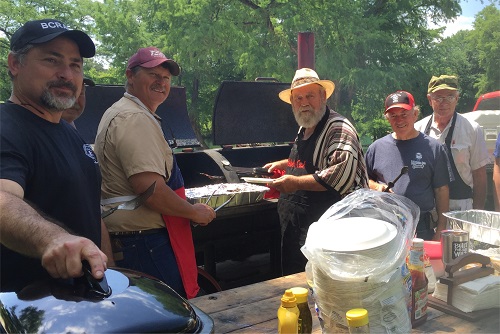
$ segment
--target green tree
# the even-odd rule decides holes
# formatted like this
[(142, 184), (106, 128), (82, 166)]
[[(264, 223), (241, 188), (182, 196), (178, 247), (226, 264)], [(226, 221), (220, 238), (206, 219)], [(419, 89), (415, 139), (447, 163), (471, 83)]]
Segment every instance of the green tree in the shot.
[[(257, 77), (273, 77), (280, 81), (290, 82), (297, 67), (297, 34), (303, 30), (315, 33), (316, 70), (322, 78), (334, 80), (336, 89), (328, 104), (352, 120), (363, 136), (373, 139), (386, 131), (382, 121), (383, 101), (388, 94), (400, 88), (412, 92), (420, 105), (426, 105), (426, 86), (431, 75), (448, 68), (462, 77), (478, 79), (488, 64), (487, 57), (468, 67), (468, 73), (459, 73), (460, 64), (449, 64), (455, 61), (451, 56), (444, 61), (433, 56), (437, 51), (445, 55), (445, 49), (439, 49), (440, 44), (451, 44), (457, 53), (459, 41), (440, 41), (441, 30), (428, 29), (427, 20), (446, 22), (457, 17), (461, 10), (458, 0), (361, 0), (357, 1), (247, 0), (56, 0), (36, 1), (0, 0), (0, 29), (5, 32), (6, 38), (0, 39), (1, 53), (7, 55), (9, 34), (29, 18), (54, 17), (62, 20), (73, 28), (80, 28), (90, 33), (96, 42), (98, 56), (86, 62), (85, 73), (99, 83), (122, 84), (127, 60), (139, 47), (157, 46), (168, 56), (178, 61), (183, 69), (182, 74), (172, 83), (187, 87), (188, 107), (193, 126), (202, 141), (210, 139), (213, 104), (218, 87), (223, 80), (253, 80)], [(494, 48), (485, 41), (479, 46), (482, 52), (493, 52)], [(459, 58), (462, 65), (471, 59), (465, 49)], [(3, 97), (9, 82), (2, 81), (0, 93)], [(478, 23), (478, 29), (490, 29), (490, 25)], [(488, 77), (495, 75), (491, 66)], [(490, 18), (484, 13), (485, 20), (489, 22)]]
[[(204, 137), (208, 137), (210, 127), (200, 127), (210, 123), (216, 89), (222, 80), (252, 80), (256, 77), (272, 77), (289, 83), (297, 66), (297, 33), (301, 31), (314, 31), (316, 42), (316, 69), (321, 76), (335, 81), (337, 88), (329, 104), (354, 121), (365, 122), (380, 116), (385, 96), (396, 89), (411, 89), (421, 84), (415, 79), (420, 79), (426, 56), (431, 50), (432, 41), (438, 33), (427, 28), (427, 15), (434, 20), (448, 20), (457, 16), (461, 9), (457, 0), (427, 1), (423, 0), (401, 1), (365, 0), (355, 1), (243, 0), (154, 0), (118, 1), (104, 0), (94, 16), (107, 53), (114, 55), (112, 66), (124, 68), (125, 59), (139, 46), (156, 45), (179, 62), (185, 70), (176, 83), (187, 87), (190, 116)], [(120, 33), (111, 33), (115, 27), (119, 27)]]
[(500, 10), (493, 5), (489, 5), (479, 12), (474, 22), (474, 29), (470, 34), (468, 40), (470, 44), (470, 48), (475, 54), (478, 66), (483, 71), (478, 71), (477, 77), (474, 86), (477, 90), (476, 97), (487, 92), (500, 89)]

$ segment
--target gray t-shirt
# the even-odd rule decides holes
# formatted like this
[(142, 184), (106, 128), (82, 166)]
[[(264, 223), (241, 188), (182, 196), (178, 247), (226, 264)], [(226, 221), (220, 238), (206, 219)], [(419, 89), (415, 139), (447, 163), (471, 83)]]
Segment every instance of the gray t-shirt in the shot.
[(420, 132), (417, 137), (409, 140), (397, 140), (393, 138), (391, 134), (377, 140), (369, 146), (365, 157), (369, 178), (378, 182), (387, 184), (395, 179), (400, 173), (403, 166), (408, 166), (408, 173), (402, 176), (395, 184), (393, 188), (394, 193), (405, 196), (410, 199), (418, 205), (422, 213), (431, 211), (435, 207), (434, 189), (441, 187), (449, 183), (450, 179), (448, 168), (448, 162), (444, 146), (434, 139)]

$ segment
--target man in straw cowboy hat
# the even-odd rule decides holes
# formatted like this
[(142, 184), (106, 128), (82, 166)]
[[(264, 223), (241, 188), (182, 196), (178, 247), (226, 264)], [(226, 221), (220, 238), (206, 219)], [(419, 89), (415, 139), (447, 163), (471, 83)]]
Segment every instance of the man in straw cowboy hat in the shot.
[(278, 205), (282, 234), (282, 257), (283, 275), (303, 271), (307, 260), (300, 250), (305, 241), (309, 226), (314, 222), (332, 205), (353, 191), (367, 186), (368, 179), (362, 150), (356, 130), (348, 120), (328, 107), (326, 102), (333, 92), (335, 87), (334, 82), (327, 80), (320, 80), (316, 72), (308, 68), (303, 68), (296, 71), (290, 88), (279, 93), (280, 99), (291, 105), (296, 121), (300, 127), (288, 159), (269, 163), (264, 166), (271, 172), (277, 169), (287, 170), (285, 175), (273, 181), (272, 186), (281, 192)]

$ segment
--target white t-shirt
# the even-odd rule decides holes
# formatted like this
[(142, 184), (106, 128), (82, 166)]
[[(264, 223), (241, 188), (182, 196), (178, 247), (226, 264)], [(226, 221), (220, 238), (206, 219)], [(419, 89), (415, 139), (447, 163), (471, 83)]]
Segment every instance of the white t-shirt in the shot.
[[(467, 119), (458, 113), (450, 146), (455, 165), (463, 182), (473, 188), (473, 182), (472, 171), (476, 170), (486, 165), (491, 162), (487, 149), (483, 131), (479, 125), (475, 122)], [(440, 142), (444, 144), (452, 123), (450, 119), (450, 121), (442, 133), (432, 121), (428, 136), (435, 138)], [(434, 115), (430, 115), (415, 123), (415, 127), (418, 131), (425, 132), (426, 127), (430, 119)], [(451, 201), (450, 200), (450, 210), (455, 209), (451, 207)]]

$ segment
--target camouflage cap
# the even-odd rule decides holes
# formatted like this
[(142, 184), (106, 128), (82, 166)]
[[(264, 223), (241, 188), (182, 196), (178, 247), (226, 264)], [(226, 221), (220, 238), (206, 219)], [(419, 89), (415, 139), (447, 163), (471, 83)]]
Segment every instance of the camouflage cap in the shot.
[(458, 79), (456, 76), (446, 75), (442, 75), (438, 77), (434, 76), (433, 76), (430, 81), (428, 85), (428, 92), (429, 94), (437, 91), (445, 89), (450, 90), (458, 90)]

